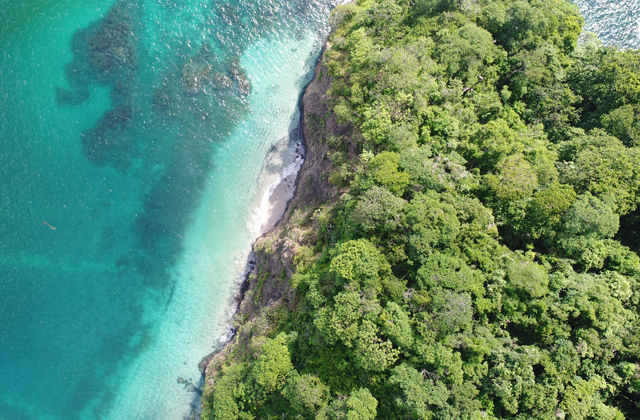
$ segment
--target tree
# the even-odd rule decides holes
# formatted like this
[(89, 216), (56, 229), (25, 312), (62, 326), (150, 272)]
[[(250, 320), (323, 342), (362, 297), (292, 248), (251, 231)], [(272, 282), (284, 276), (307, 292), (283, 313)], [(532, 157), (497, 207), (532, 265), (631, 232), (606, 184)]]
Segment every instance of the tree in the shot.
[(403, 363), (393, 369), (388, 381), (394, 397), (394, 403), (402, 412), (407, 414), (412, 419), (422, 419), (426, 420), (434, 418), (438, 410), (446, 406), (449, 393), (446, 386), (441, 382), (437, 381), (427, 380), (414, 368), (407, 363)]
[(485, 68), (502, 58), (503, 52), (495, 46), (491, 34), (484, 29), (479, 27), (472, 23), (468, 23), (447, 34), (440, 39), (434, 55), (440, 62), (448, 78), (457, 78), (463, 81), (466, 86), (475, 84), (480, 76), (488, 76)]
[(481, 167), (484, 172), (492, 171), (500, 161), (507, 157), (517, 153), (521, 153), (525, 150), (523, 144), (519, 141), (517, 132), (512, 129), (504, 119), (496, 119), (482, 126), (478, 127), (477, 131), (471, 136), (469, 140), (461, 144), (462, 153), (465, 158)]
[(203, 416), (217, 420), (236, 420), (244, 407), (243, 400), (247, 391), (246, 380), (248, 373), (247, 365), (240, 363), (223, 370), (223, 376), (216, 381), (212, 400), (211, 411), (208, 404), (203, 406)]
[(496, 197), (503, 202), (507, 202), (519, 200), (531, 196), (538, 186), (538, 179), (530, 164), (524, 158), (524, 156), (516, 154), (509, 157), (497, 164), (498, 176), (490, 174), (486, 176), (487, 185), (493, 190)]
[(541, 357), (540, 352), (535, 346), (521, 346), (515, 350), (503, 349), (499, 348), (494, 350), (490, 360), (491, 366), (487, 375), (488, 383), (488, 388), (503, 410), (506, 416), (516, 415), (523, 407), (523, 403), (529, 399), (528, 397), (536, 394), (539, 389), (536, 383), (533, 366), (539, 363)]
[(609, 199), (605, 201), (593, 196), (589, 193), (585, 193), (577, 198), (562, 218), (562, 235), (566, 237), (571, 237), (584, 236), (596, 239), (602, 239), (614, 237), (619, 228), (619, 216), (615, 213), (611, 207)]
[(439, 287), (448, 288), (460, 292), (470, 291), (479, 296), (482, 292), (481, 277), (475, 275), (474, 271), (461, 259), (457, 257), (438, 252), (433, 252), (418, 270), (416, 278), (418, 286), (422, 289), (428, 290), (434, 287)]
[(373, 173), (373, 177), (377, 183), (383, 186), (396, 195), (401, 196), (409, 183), (410, 177), (409, 173), (398, 171), (400, 155), (394, 152), (389, 152), (385, 151), (375, 156), (370, 162), (368, 169)]
[(380, 320), (384, 334), (391, 339), (394, 344), (401, 349), (406, 350), (411, 349), (414, 339), (408, 314), (395, 302), (389, 302), (383, 311), (380, 316)]
[(259, 384), (261, 394), (267, 394), (283, 388), (288, 374), (293, 368), (288, 347), (288, 344), (291, 338), (284, 333), (281, 333), (273, 339), (267, 339), (260, 349), (261, 353), (253, 366), (251, 376), (258, 386)]
[(545, 269), (541, 266), (531, 262), (525, 261), (514, 261), (509, 265), (507, 273), (509, 280), (508, 286), (515, 291), (524, 292), (532, 298), (538, 298), (544, 296), (548, 291), (549, 278)]
[(532, 109), (527, 114), (528, 119), (535, 123), (543, 123), (548, 133), (551, 140), (556, 142), (567, 138), (570, 134), (572, 124), (576, 123), (579, 119), (579, 111), (574, 107), (582, 98), (574, 94), (569, 87), (560, 83), (557, 83), (551, 86), (539, 86), (534, 88), (530, 94), (531, 96)]
[(631, 147), (640, 145), (640, 106), (633, 104), (628, 104), (613, 110), (607, 114), (603, 115), (601, 119), (602, 125), (607, 131), (607, 132), (621, 140), (627, 146)]
[(381, 232), (389, 230), (393, 230), (398, 227), (403, 215), (402, 210), (405, 204), (405, 201), (395, 196), (384, 187), (374, 186), (365, 192), (356, 205), (352, 216), (355, 222), (361, 226), (366, 231), (373, 231), (377, 230)]
[[(337, 294), (334, 299), (335, 304), (319, 310), (313, 323), (323, 335), (329, 344), (334, 344), (338, 342), (342, 342), (349, 348), (353, 347), (358, 336), (360, 321), (364, 314), (365, 306), (359, 293), (355, 291), (346, 291)], [(368, 308), (370, 314), (376, 314), (378, 307)]]
[(456, 239), (460, 229), (460, 223), (456, 216), (456, 209), (449, 200), (450, 196), (427, 190), (426, 194), (418, 193), (404, 209), (405, 214), (404, 225), (412, 232), (408, 237), (408, 245), (410, 252), (410, 257), (418, 261), (426, 261), (434, 249), (446, 250), (455, 247)]
[(566, 162), (560, 169), (560, 182), (572, 184), (578, 192), (589, 192), (598, 197), (610, 196), (615, 204), (615, 210), (617, 214), (622, 215), (634, 210), (638, 203), (638, 192), (640, 188), (640, 154), (636, 148), (627, 148), (617, 139), (607, 135), (600, 130), (594, 130), (588, 135), (579, 137), (572, 141), (562, 145), (559, 156)]
[(379, 289), (380, 285), (380, 277), (390, 274), (390, 267), (384, 256), (379, 252), (371, 242), (366, 239), (359, 239), (345, 242), (336, 246), (330, 265), (330, 272), (335, 275), (337, 285), (342, 286), (349, 284), (358, 289), (363, 288), (370, 288)]
[(373, 420), (377, 413), (377, 409), (378, 402), (371, 394), (369, 390), (365, 388), (361, 388), (350, 393), (349, 397), (342, 396), (335, 399), (326, 409), (322, 410), (316, 418), (318, 420)]
[(302, 375), (294, 374), (289, 377), (284, 393), (292, 408), (295, 412), (305, 416), (312, 417), (319, 409), (325, 405), (329, 396), (329, 388), (322, 383), (317, 377), (308, 374)]
[(389, 369), (397, 360), (399, 356), (399, 351), (393, 347), (391, 342), (382, 339), (379, 335), (379, 328), (372, 322), (365, 319), (360, 325), (355, 348), (353, 353), (356, 364), (365, 371), (374, 372), (383, 372)]
[(365, 149), (371, 149), (378, 148), (388, 140), (392, 124), (391, 118), (388, 110), (384, 106), (378, 105), (378, 109), (372, 108), (366, 108), (363, 113), (364, 119), (362, 126), (362, 134), (365, 141)]
[(418, 148), (408, 149), (401, 154), (399, 165), (405, 172), (409, 173), (411, 177), (411, 181), (415, 182), (427, 189), (431, 189), (441, 192), (447, 189), (465, 189), (473, 182), (472, 175), (468, 172), (464, 166), (466, 162), (461, 156), (456, 153), (448, 155), (441, 155), (431, 158), (431, 148), (424, 146)]
[(512, 3), (506, 11), (506, 17), (504, 23), (501, 27), (497, 39), (500, 44), (505, 46), (508, 51), (523, 49), (528, 49), (533, 46), (548, 34), (550, 23), (544, 12), (533, 5), (526, 1), (517, 1)]
[(535, 193), (528, 204), (527, 213), (530, 217), (531, 228), (534, 238), (545, 236), (553, 236), (560, 225), (562, 218), (570, 208), (577, 196), (573, 188), (569, 185), (564, 185), (556, 183), (548, 188)]
[(432, 317), (432, 326), (441, 336), (445, 336), (467, 328), (471, 325), (473, 313), (472, 302), (471, 296), (466, 293), (458, 293), (451, 290), (438, 288), (431, 290), (432, 301), (430, 305), (430, 310)]

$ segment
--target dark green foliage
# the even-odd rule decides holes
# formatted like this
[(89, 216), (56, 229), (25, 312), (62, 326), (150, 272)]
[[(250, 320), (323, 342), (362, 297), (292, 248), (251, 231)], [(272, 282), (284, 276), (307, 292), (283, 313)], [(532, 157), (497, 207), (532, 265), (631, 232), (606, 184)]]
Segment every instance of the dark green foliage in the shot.
[(332, 181), (347, 192), (324, 217), (319, 243), (298, 248), (285, 317), (244, 362), (223, 368), (212, 392), (203, 397), (204, 419), (269, 418), (331, 419), (616, 419), (640, 418), (640, 262), (636, 250), (619, 243), (635, 244), (640, 198), (640, 53), (602, 47), (593, 35), (576, 46), (583, 22), (575, 5), (565, 0), (363, 0), (339, 7), (333, 15), (337, 23), (323, 58), (333, 80), (328, 99), (339, 122), (354, 128), (347, 155), (343, 142), (331, 140)]
[(330, 271), (336, 277), (336, 286), (344, 286), (349, 285), (357, 290), (364, 288), (371, 288), (378, 289), (380, 286), (380, 278), (389, 272), (390, 268), (383, 255), (366, 239), (360, 239), (342, 243), (338, 245), (333, 253), (331, 262)]
[(325, 406), (329, 395), (329, 389), (316, 377), (308, 374), (304, 375), (300, 375), (296, 373), (288, 380), (284, 394), (291, 406), (291, 408), (294, 412), (304, 416), (310, 416), (317, 412), (318, 409)]
[(638, 193), (640, 189), (640, 155), (637, 148), (628, 148), (623, 145), (620, 140), (610, 136), (599, 130), (593, 130), (590, 136), (580, 136), (560, 146), (561, 156), (565, 161), (561, 167), (560, 174), (560, 181), (573, 185), (577, 192), (587, 191), (597, 196), (610, 196), (613, 200), (616, 212), (623, 215), (635, 209), (639, 200)]
[(592, 237), (598, 239), (610, 238), (615, 235), (619, 227), (619, 216), (615, 214), (611, 206), (604, 201), (587, 193), (577, 199), (563, 216), (562, 234), (570, 237), (581, 236)]

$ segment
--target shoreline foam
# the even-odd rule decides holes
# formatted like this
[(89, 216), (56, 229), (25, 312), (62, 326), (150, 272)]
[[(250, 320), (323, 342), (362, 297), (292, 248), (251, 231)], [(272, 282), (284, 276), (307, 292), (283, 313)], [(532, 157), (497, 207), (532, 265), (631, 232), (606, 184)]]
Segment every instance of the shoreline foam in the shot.
[(305, 110), (304, 105), (304, 98), (308, 88), (317, 79), (317, 71), (325, 50), (325, 41), (322, 41), (322, 47), (313, 65), (309, 71), (309, 79), (300, 92), (297, 105), (298, 111), (297, 124), (289, 133), (289, 146), (287, 152), (287, 157), (276, 181), (272, 182), (265, 193), (261, 196), (260, 204), (247, 222), (247, 227), (253, 230), (257, 229), (256, 239), (250, 249), (242, 279), (237, 286), (232, 300), (227, 333), (220, 337), (220, 346), (214, 351), (202, 357), (198, 365), (202, 375), (198, 384), (198, 393), (194, 400), (191, 413), (189, 418), (199, 420), (202, 409), (200, 398), (206, 384), (206, 374), (208, 368), (218, 356), (223, 355), (236, 337), (237, 329), (234, 325), (236, 319), (236, 315), (240, 312), (246, 293), (250, 289), (251, 281), (250, 277), (257, 264), (257, 257), (254, 251), (254, 244), (279, 225), (285, 218), (286, 212), (289, 206), (299, 192), (298, 186), (308, 150), (307, 143), (304, 133)]
[(288, 159), (286, 159), (291, 161), (283, 168), (278, 177), (269, 187), (262, 197), (260, 206), (256, 211), (256, 218), (259, 224), (256, 229), (259, 236), (265, 234), (279, 222), (283, 217), (289, 202), (293, 199), (296, 190), (298, 174), (304, 162), (304, 146), (301, 139), (297, 139), (292, 147), (290, 147)]

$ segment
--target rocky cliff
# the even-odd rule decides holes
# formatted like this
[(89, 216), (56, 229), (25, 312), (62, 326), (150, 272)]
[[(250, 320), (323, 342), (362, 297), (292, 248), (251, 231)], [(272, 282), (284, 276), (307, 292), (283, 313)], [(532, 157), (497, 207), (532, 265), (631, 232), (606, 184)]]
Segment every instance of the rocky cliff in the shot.
[[(271, 230), (256, 241), (253, 247), (254, 259), (251, 263), (252, 269), (238, 295), (238, 310), (234, 317), (233, 327), (235, 334), (222, 351), (203, 359), (200, 366), (205, 372), (205, 393), (213, 387), (215, 373), (226, 363), (239, 361), (253, 348), (261, 344), (251, 338), (265, 336), (270, 330), (272, 322), (278, 315), (278, 309), (287, 306), (294, 307), (296, 303), (289, 287), (291, 278), (295, 271), (297, 251), (305, 246), (314, 247), (322, 218), (341, 195), (340, 188), (330, 185), (328, 177), (331, 167), (328, 139), (350, 135), (351, 128), (337, 123), (328, 92), (332, 81), (321, 57), (316, 66), (314, 79), (306, 88), (300, 104), (303, 133), (306, 151), (305, 160), (296, 180), (296, 190), (283, 217)], [(325, 50), (331, 47), (327, 44)]]

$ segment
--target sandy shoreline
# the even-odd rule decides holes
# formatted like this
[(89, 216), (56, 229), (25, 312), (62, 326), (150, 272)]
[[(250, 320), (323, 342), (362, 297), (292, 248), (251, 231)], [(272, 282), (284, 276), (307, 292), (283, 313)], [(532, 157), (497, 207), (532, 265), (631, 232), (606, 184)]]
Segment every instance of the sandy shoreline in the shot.
[(269, 198), (268, 203), (268, 218), (265, 224), (265, 231), (270, 230), (283, 216), (289, 202), (294, 197), (296, 180), (298, 172), (297, 172), (284, 178), (279, 182)]
[[(288, 150), (290, 161), (285, 167), (277, 184), (272, 184), (267, 191), (269, 195), (265, 206), (264, 200), (260, 209), (266, 212), (259, 229), (258, 241), (278, 226), (283, 219), (287, 219), (286, 212), (289, 205), (300, 192), (298, 184), (304, 171), (304, 166), (308, 164), (309, 154), (309, 148), (305, 134), (305, 99), (309, 88), (318, 78), (318, 66), (321, 62), (324, 51), (324, 46), (322, 52), (316, 60), (312, 70), (313, 76), (303, 88), (298, 103), (300, 113), (297, 126), (288, 134), (297, 140)], [(236, 291), (230, 319), (229, 334), (225, 342), (215, 351), (203, 357), (198, 365), (202, 373), (198, 388), (198, 393), (194, 401), (191, 415), (194, 420), (200, 419), (201, 406), (200, 397), (206, 386), (206, 376), (210, 366), (216, 358), (225, 357), (225, 353), (237, 338), (238, 326), (233, 324), (237, 317), (238, 313), (242, 311), (242, 306), (246, 293), (251, 289), (251, 274), (255, 272), (258, 262), (258, 256), (254, 253), (253, 246), (247, 262), (246, 271)], [(287, 171), (287, 168), (296, 168), (292, 171)]]

